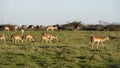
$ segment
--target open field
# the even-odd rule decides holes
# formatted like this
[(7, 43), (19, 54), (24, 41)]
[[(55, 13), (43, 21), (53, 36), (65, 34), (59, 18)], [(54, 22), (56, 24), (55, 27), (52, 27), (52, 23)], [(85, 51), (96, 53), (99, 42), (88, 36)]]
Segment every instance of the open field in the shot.
[[(1, 31), (0, 34), (5, 34), (6, 38), (6, 42), (5, 43), (0, 41), (0, 68), (103, 68), (120, 68), (120, 32), (112, 31), (113, 32), (105, 31), (47, 31), (49, 32), (43, 31), (26, 31), (25, 34), (29, 34), (29, 33), (36, 37), (36, 41), (34, 42), (30, 42), (30, 41), (22, 43), (11, 43), (10, 38), (11, 35), (13, 34), (17, 34), (21, 35), (19, 31), (15, 32), (12, 31), (8, 32)], [(90, 40), (90, 36), (92, 36), (93, 35), (110, 36), (110, 40), (104, 42), (104, 47), (99, 47), (98, 49), (95, 47), (97, 44), (94, 45), (94, 48), (90, 48), (88, 44)], [(42, 32), (44, 32), (56, 35), (61, 40), (58, 42), (54, 41), (53, 43), (44, 43), (46, 42), (41, 43), (40, 40), (41, 40), (40, 37)]]

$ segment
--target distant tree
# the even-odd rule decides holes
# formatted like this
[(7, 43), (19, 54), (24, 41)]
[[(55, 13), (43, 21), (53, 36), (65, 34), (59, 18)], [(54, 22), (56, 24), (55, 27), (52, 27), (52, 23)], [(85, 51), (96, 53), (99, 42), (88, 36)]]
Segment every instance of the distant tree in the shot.
[(120, 25), (119, 25), (109, 24), (111, 25), (107, 25), (104, 29), (104, 30), (111, 31), (120, 31)]
[(79, 21), (75, 21), (71, 22), (68, 22), (68, 23), (61, 26), (62, 30), (63, 29), (71, 30), (78, 29), (78, 26), (79, 28), (82, 24), (81, 23), (83, 22)]
[(104, 26), (112, 24), (110, 23), (105, 21), (99, 20), (98, 22), (99, 24)]

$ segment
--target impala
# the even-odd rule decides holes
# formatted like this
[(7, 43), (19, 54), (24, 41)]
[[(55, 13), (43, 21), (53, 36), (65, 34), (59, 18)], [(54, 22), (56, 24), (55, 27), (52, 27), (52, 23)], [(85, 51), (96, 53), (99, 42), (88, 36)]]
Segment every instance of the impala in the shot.
[(58, 27), (56, 26), (48, 26), (46, 29), (47, 31), (52, 30), (58, 30)]
[(25, 30), (22, 28), (21, 30), (20, 28), (21, 35), (23, 36)]
[(18, 35), (16, 34), (15, 34), (11, 36), (11, 41), (16, 43), (16, 42), (20, 43), (18, 42), (23, 42), (22, 38)]
[(42, 34), (41, 39), (42, 43), (44, 41), (52, 43), (53, 40), (57, 40), (58, 42), (58, 37), (55, 36), (51, 34), (43, 33)]
[(7, 26), (4, 26), (4, 31), (9, 31), (11, 29)]
[(91, 43), (95, 44), (95, 42), (97, 42), (99, 46), (100, 42), (103, 46), (103, 42), (110, 39), (108, 38), (110, 37), (103, 37), (98, 35), (95, 35), (91, 36)]
[(23, 38), (25, 41), (29, 40), (34, 42), (35, 41), (35, 37), (34, 39), (33, 35), (29, 34), (27, 34), (23, 36)]
[(0, 40), (5, 42), (5, 35), (4, 34), (0, 34)]
[(13, 27), (14, 31), (17, 31), (19, 29), (18, 25), (14, 25)]

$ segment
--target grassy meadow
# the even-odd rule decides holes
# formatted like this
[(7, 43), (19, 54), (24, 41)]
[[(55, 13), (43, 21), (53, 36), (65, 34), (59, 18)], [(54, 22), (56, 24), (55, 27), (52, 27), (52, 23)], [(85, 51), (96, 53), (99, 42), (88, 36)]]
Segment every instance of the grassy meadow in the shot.
[[(10, 32), (0, 31), (0, 34), (5, 34), (6, 38), (6, 42), (4, 42), (0, 41), (0, 68), (120, 68), (120, 32), (114, 31), (75, 31), (26, 31), (25, 34), (32, 34), (34, 37), (35, 35), (36, 41), (34, 42), (29, 42), (31, 41), (20, 43), (12, 43), (10, 40), (10, 36), (13, 34), (17, 34), (21, 35), (21, 34), (18, 30), (17, 32), (11, 31)], [(93, 35), (110, 36), (110, 40), (104, 42), (104, 47), (99, 46), (99, 48), (96, 48), (97, 44), (97, 42), (94, 46), (94, 48), (90, 48), (89, 46), (90, 36), (92, 36)], [(41, 43), (40, 38), (42, 32), (43, 34), (43, 32), (52, 34), (58, 36), (59, 40), (59, 42), (53, 41), (53, 43), (47, 43), (45, 42)]]

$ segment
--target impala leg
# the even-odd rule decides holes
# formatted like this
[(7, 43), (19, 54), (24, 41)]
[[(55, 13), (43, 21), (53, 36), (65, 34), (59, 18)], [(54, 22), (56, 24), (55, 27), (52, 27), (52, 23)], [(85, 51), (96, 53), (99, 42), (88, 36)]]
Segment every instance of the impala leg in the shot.
[(43, 39), (41, 39), (41, 43), (43, 43)]
[(98, 49), (100, 42), (98, 42), (97, 46), (97, 50)]
[(92, 44), (92, 49), (94, 47), (95, 41), (93, 41)]
[(101, 42), (102, 49), (104, 47), (103, 44), (103, 42)]

